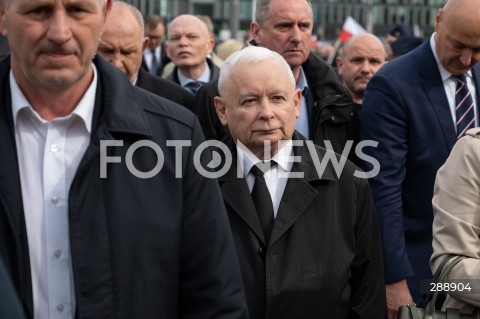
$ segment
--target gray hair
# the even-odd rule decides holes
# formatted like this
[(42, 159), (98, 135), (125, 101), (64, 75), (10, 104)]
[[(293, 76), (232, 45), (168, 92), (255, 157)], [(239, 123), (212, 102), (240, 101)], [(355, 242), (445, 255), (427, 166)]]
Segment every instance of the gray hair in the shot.
[(242, 65), (257, 64), (267, 60), (274, 60), (278, 62), (280, 66), (284, 69), (291, 84), (293, 89), (296, 87), (296, 82), (290, 67), (284, 58), (278, 53), (263, 47), (253, 46), (248, 46), (230, 55), (225, 61), (220, 71), (218, 86), (220, 96), (224, 96), (226, 86), (229, 80), (230, 79), (236, 76), (233, 71), (236, 66)]
[[(258, 24), (262, 26), (268, 16), (269, 12), (269, 7), (271, 0), (256, 0), (256, 5), (255, 20)], [(309, 5), (312, 10), (312, 17), (313, 15), (313, 11), (312, 7), (311, 2), (310, 0), (305, 0)]]
[(133, 14), (139, 24), (142, 40), (144, 36), (144, 28), (145, 28), (143, 16), (141, 12), (134, 6), (128, 3), (118, 0), (114, 0), (112, 3), (112, 10), (114, 6), (116, 6), (122, 8), (127, 9)]

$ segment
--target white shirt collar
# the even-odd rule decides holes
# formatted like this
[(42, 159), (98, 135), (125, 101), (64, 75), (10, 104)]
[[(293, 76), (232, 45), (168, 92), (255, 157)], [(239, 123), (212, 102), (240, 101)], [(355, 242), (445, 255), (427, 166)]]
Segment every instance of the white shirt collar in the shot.
[[(93, 70), (93, 79), (90, 85), (84, 95), (71, 114), (64, 118), (68, 118), (75, 114), (84, 122), (85, 127), (90, 134), (91, 132), (92, 121), (93, 115), (93, 111), (95, 103), (96, 90), (97, 86), (97, 78), (98, 80), (97, 71), (95, 66), (92, 62)], [(45, 122), (33, 108), (19, 87), (13, 75), (12, 71), (10, 71), (10, 85), (12, 104), (13, 121), (16, 127), (18, 112), (27, 107), (41, 122)]]
[[(289, 140), (280, 142), (281, 144), (279, 149), (275, 155), (271, 159), (263, 162), (267, 163), (273, 160), (280, 167), (286, 172), (290, 172), (293, 165), (293, 144), (291, 139)], [(249, 174), (251, 168), (261, 160), (256, 156), (247, 148), (237, 143), (236, 146), (237, 152), (238, 162), (241, 167), (245, 177)]]
[[(205, 83), (209, 82), (210, 80), (211, 71), (209, 67), (207, 62), (205, 62), (205, 66), (206, 66), (203, 72), (199, 78), (195, 81), (199, 81)], [(177, 74), (179, 79), (180, 85), (184, 87), (184, 86), (190, 82), (193, 82), (194, 80), (187, 77), (182, 74), (178, 68), (177, 70)]]

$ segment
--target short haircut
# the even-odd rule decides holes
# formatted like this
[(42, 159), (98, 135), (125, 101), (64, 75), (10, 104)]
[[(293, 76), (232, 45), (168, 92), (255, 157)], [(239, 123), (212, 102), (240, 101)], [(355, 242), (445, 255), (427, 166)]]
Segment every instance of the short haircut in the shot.
[(112, 2), (112, 9), (114, 5), (115, 6), (121, 7), (127, 9), (133, 14), (137, 21), (139, 25), (141, 33), (142, 38), (143, 40), (144, 32), (144, 22), (142, 14), (136, 7), (128, 3), (118, 0), (116, 0)]
[(159, 24), (163, 24), (161, 25), (165, 26), (165, 20), (161, 17), (157, 15), (151, 15), (147, 17), (145, 21), (145, 27), (148, 29), (155, 29)]
[(236, 76), (233, 72), (235, 67), (239, 65), (258, 64), (264, 61), (273, 59), (278, 62), (280, 66), (284, 69), (294, 90), (296, 86), (296, 82), (290, 67), (284, 58), (278, 53), (263, 47), (253, 46), (248, 46), (230, 55), (225, 61), (220, 71), (218, 86), (219, 92), (221, 96), (225, 93), (225, 87), (230, 78), (235, 78)]
[[(256, 5), (255, 20), (259, 25), (263, 25), (263, 24), (268, 16), (269, 11), (269, 7), (271, 0), (256, 0)], [(312, 7), (310, 0), (305, 0), (309, 5), (311, 9)], [(313, 9), (312, 11), (312, 16), (313, 14)]]

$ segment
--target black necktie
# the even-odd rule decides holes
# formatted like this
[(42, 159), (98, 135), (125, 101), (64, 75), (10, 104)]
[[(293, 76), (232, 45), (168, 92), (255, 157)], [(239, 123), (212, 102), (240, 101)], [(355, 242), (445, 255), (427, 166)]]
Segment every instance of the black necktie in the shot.
[[(273, 206), (270, 194), (267, 187), (264, 177), (264, 172), (259, 168), (258, 163), (251, 168), (252, 175), (253, 173), (255, 177), (255, 182), (251, 194), (254, 204), (256, 208), (257, 212), (264, 235), (265, 243), (268, 244), (268, 243), (273, 226), (274, 222), (274, 217)], [(259, 165), (265, 165), (264, 163)]]
[(200, 88), (203, 84), (203, 82), (199, 81), (192, 81), (190, 82), (189, 82), (184, 86), (188, 89), (195, 95)]
[(456, 115), (457, 138), (461, 138), (465, 133), (469, 129), (475, 126), (474, 103), (470, 92), (467, 85), (466, 75), (462, 75), (460, 76), (453, 76), (457, 83), (455, 95)]
[(151, 67), (150, 73), (155, 74), (157, 73), (158, 67), (158, 63), (154, 48), (151, 50), (152, 54)]

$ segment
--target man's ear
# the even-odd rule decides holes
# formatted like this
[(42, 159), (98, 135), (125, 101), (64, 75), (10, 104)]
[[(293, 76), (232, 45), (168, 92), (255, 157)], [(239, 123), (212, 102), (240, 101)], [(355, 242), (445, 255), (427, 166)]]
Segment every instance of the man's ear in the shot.
[(112, 7), (112, 0), (105, 0), (104, 8), (103, 9), (103, 13), (104, 17), (103, 18), (103, 22), (102, 27), (101, 34), (103, 34), (105, 28), (106, 22), (106, 20)]
[(1, 0), (0, 1), (0, 33), (5, 36), (7, 36), (7, 31), (5, 25), (5, 11), (4, 2)]
[(214, 103), (216, 112), (223, 126), (227, 126), (228, 124), (228, 122), (226, 112), (226, 106), (223, 99), (219, 96), (215, 96), (217, 97), (214, 97)]
[(142, 44), (142, 54), (147, 47), (149, 42), (149, 38), (148, 37), (144, 37)]
[(336, 62), (338, 70), (338, 74), (341, 75), (342, 75), (343, 71), (343, 58), (339, 57), (336, 57)]
[(260, 25), (257, 22), (253, 21), (252, 21), (250, 25), (250, 30), (253, 38), (257, 44), (261, 44), (262, 43), (260, 35), (261, 31)]
[(301, 99), (303, 98), (302, 96), (302, 92), (301, 90), (297, 88), (295, 91), (294, 98), (293, 96), (295, 111), (295, 115), (297, 119), (298, 119), (300, 115)]

